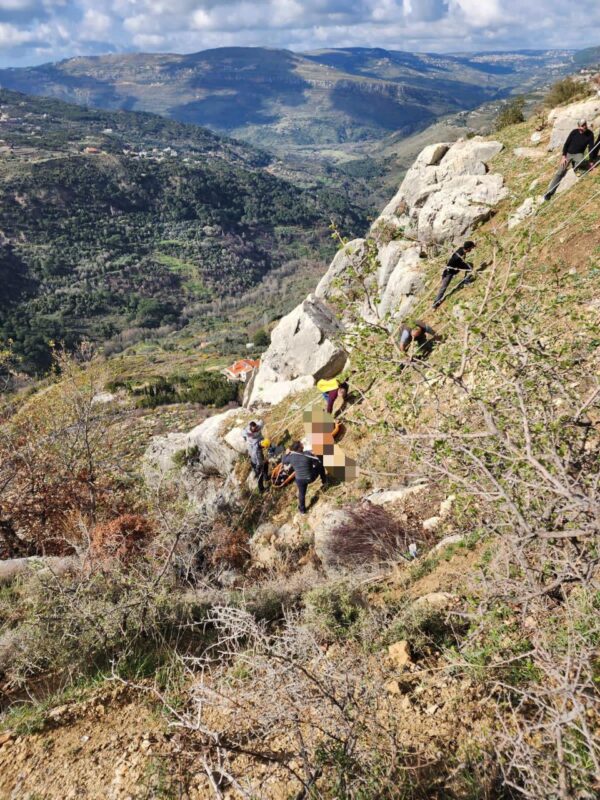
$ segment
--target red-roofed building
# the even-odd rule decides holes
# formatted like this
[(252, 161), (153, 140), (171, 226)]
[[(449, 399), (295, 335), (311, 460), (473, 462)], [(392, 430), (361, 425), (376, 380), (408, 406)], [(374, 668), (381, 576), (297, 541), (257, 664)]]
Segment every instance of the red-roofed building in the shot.
[(242, 359), (237, 361), (229, 367), (224, 369), (222, 372), (229, 380), (239, 382), (246, 382), (253, 371), (259, 367), (260, 361), (252, 359)]

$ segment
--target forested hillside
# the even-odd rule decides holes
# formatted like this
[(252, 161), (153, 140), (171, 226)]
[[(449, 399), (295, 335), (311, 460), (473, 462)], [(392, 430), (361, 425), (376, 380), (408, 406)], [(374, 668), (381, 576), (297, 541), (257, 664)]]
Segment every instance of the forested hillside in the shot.
[(3, 140), (0, 146), (0, 279), (4, 288), (0, 299), (0, 337), (14, 340), (14, 349), (28, 370), (43, 370), (49, 366), (48, 340), (62, 341), (70, 346), (83, 336), (102, 341), (130, 328), (154, 329), (182, 325), (212, 313), (213, 300), (230, 295), (238, 299), (273, 269), (295, 261), (325, 259), (333, 252), (327, 224), (333, 219), (349, 232), (365, 225), (364, 213), (334, 192), (301, 190), (265, 171), (270, 160), (264, 153), (193, 126), (175, 123), (147, 114), (89, 111), (58, 102), (26, 97), (5, 91), (0, 94)]

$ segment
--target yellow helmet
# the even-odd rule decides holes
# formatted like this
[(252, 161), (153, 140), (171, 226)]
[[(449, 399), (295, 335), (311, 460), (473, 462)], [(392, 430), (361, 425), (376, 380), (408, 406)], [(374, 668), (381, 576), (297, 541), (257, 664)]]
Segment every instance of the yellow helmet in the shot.
[(266, 448), (270, 446), (270, 440), (267, 438), (266, 438), (261, 441), (261, 446), (264, 448)]

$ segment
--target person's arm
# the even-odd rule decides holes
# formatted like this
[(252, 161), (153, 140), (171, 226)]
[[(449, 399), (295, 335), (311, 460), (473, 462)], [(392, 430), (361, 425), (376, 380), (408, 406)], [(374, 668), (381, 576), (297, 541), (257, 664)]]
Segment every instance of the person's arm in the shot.
[(424, 323), (421, 327), (425, 333), (431, 336), (436, 336), (436, 334), (434, 330), (428, 325)]

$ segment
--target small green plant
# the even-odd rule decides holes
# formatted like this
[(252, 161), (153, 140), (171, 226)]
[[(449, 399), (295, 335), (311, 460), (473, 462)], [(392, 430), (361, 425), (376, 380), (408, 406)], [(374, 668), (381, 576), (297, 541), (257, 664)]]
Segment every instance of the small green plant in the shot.
[(590, 91), (587, 85), (575, 80), (571, 77), (567, 77), (554, 83), (548, 92), (545, 98), (545, 102), (547, 106), (555, 106), (566, 103), (574, 98), (586, 96)]
[(305, 596), (305, 618), (307, 623), (322, 636), (327, 639), (343, 639), (351, 637), (358, 632), (361, 623), (366, 613), (366, 601), (360, 591), (345, 583), (340, 583), (314, 589)]
[(518, 96), (505, 104), (500, 111), (496, 118), (495, 125), (496, 130), (499, 131), (508, 126), (524, 122), (525, 118), (524, 114), (525, 98), (522, 96)]
[(172, 460), (175, 466), (180, 469), (191, 465), (197, 461), (199, 456), (199, 449), (197, 445), (193, 445), (193, 446), (176, 451), (172, 456)]

